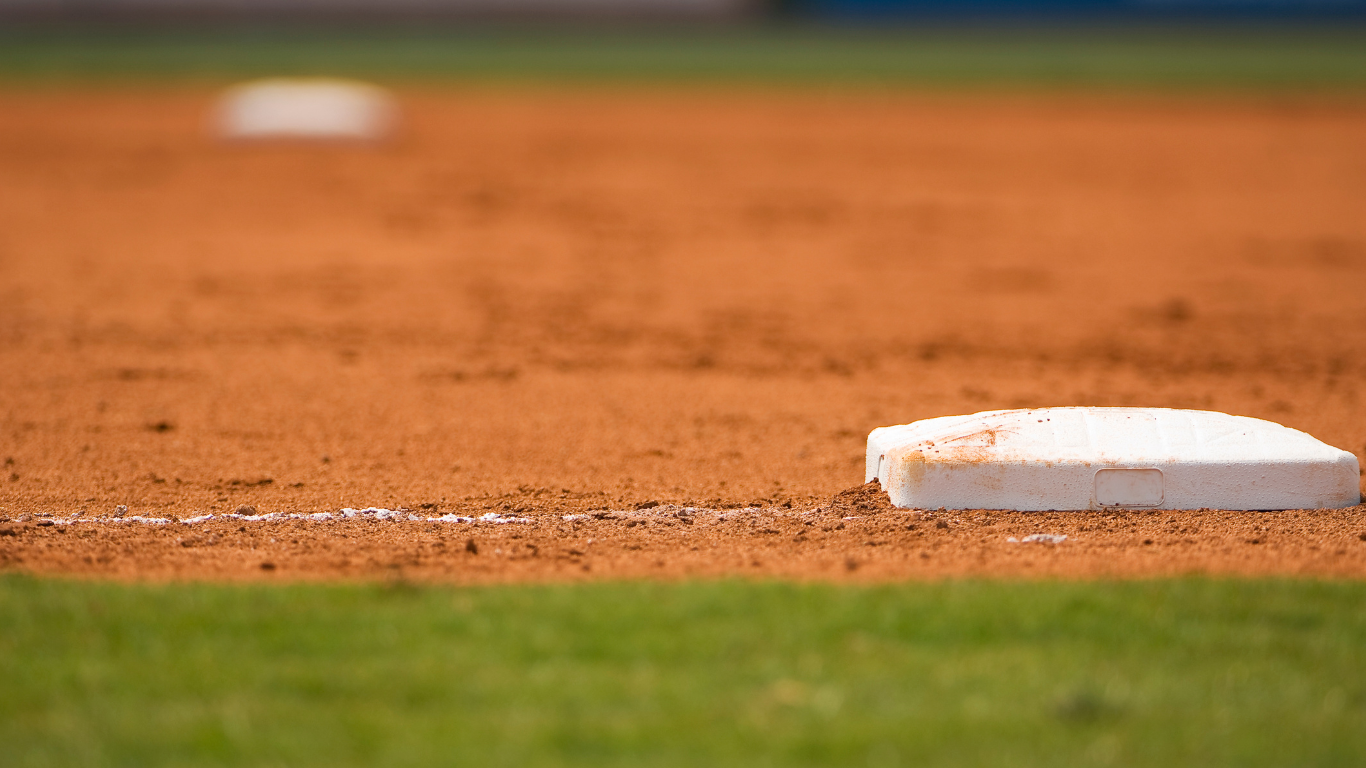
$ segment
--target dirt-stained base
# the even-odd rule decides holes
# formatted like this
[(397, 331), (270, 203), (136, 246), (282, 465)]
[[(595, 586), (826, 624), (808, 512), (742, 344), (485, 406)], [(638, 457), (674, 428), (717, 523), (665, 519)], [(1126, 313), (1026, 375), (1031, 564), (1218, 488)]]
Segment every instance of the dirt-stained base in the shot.
[(1366, 577), (1366, 508), (1278, 512), (1146, 511), (1024, 513), (991, 511), (925, 512), (894, 509), (875, 482), (841, 493), (820, 507), (781, 506), (711, 509), (658, 505), (618, 511), (576, 499), (529, 495), (454, 506), (471, 517), (492, 512), (505, 522), (433, 522), (447, 510), (404, 510), (397, 519), (295, 520), (255, 521), (229, 517), (194, 523), (70, 522), (36, 518), (0, 526), (0, 569), (39, 573), (149, 579), (276, 580), (374, 579), (474, 583), (628, 578), (737, 577), (875, 581), (953, 577), (1143, 577), (1192, 574)]
[[(1366, 103), (1356, 96), (957, 95), (878, 91), (411, 89), (398, 92), (405, 132), (384, 146), (221, 143), (205, 133), (214, 90), (112, 87), (0, 89), (0, 570), (158, 578), (428, 578), (461, 581), (741, 574), (854, 579), (989, 575), (1144, 576), (1185, 572), (1366, 576), (1363, 511), (912, 514), (830, 498), (862, 481), (865, 438), (873, 427), (998, 408), (1076, 405), (1202, 408), (1271, 419), (1366, 457)], [(320, 515), (348, 507), (410, 508), (415, 516), (512, 514), (532, 521), (502, 524), (369, 519), (252, 521), (221, 517), (245, 505), (265, 514)], [(121, 505), (128, 517), (215, 518), (202, 523), (46, 522), (109, 517)], [(1022, 541), (1029, 534), (1067, 535), (1061, 544)]]

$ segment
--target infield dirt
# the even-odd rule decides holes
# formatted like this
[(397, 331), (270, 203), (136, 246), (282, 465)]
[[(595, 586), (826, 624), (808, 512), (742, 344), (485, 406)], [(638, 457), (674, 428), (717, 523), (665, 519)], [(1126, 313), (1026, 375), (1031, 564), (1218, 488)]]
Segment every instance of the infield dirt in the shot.
[[(1366, 507), (1331, 512), (911, 513), (884, 508), (860, 484), (866, 433), (874, 427), (991, 408), (1057, 405), (1137, 405), (1211, 409), (1280, 421), (1363, 457), (1366, 435), (1366, 101), (1352, 97), (834, 93), (811, 90), (401, 90), (407, 120), (401, 137), (383, 147), (219, 144), (205, 134), (213, 91), (69, 87), (0, 92), (0, 541), (0, 569), (142, 578), (438, 578), (458, 581), (739, 574), (868, 579), (963, 575), (1154, 575), (1178, 573), (1366, 575)], [(514, 513), (532, 520), (508, 525), (377, 521), (39, 525), (44, 515), (109, 516), (118, 504), (141, 516), (184, 517), (237, 510), (319, 512), (370, 505), (436, 514)], [(1058, 545), (1008, 542), (1034, 532), (1069, 536)]]

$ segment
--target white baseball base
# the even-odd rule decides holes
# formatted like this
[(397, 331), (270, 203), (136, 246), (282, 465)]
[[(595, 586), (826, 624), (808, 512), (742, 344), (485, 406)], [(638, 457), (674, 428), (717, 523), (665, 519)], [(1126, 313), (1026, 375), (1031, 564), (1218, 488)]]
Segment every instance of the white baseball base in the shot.
[(385, 138), (395, 127), (397, 111), (390, 96), (383, 89), (367, 84), (343, 80), (323, 79), (267, 79), (244, 84), (229, 89), (220, 100), (215, 119), (215, 129), (220, 137), (232, 140), (253, 140), (276, 139), (373, 141)]
[(1349, 507), (1361, 502), (1358, 461), (1354, 455), (1325, 444), (1307, 434), (1268, 421), (1213, 412), (1150, 408), (1101, 408), (1069, 407), (1000, 411), (936, 418), (873, 430), (868, 439), (865, 483), (877, 478), (896, 507), (924, 509), (1002, 509), (1029, 511), (1121, 508), (1263, 510)]

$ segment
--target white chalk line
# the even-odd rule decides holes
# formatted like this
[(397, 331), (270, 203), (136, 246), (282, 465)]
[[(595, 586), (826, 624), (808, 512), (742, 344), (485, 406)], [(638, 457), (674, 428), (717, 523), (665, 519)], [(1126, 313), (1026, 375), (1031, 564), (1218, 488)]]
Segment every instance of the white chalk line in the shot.
[[(354, 519), (369, 519), (385, 521), (469, 524), (513, 524), (534, 522), (533, 518), (489, 512), (478, 516), (450, 514), (435, 516), (424, 516), (407, 509), (368, 507), (363, 509), (343, 508), (336, 512), (300, 513), (273, 512), (258, 514), (224, 513), (208, 513), (180, 519), (121, 514), (106, 516), (88, 516), (78, 513), (63, 517), (42, 514), (34, 515), (39, 521), (48, 521), (55, 525), (68, 525), (80, 523), (167, 525), (195, 525), (217, 520), (251, 522), (298, 520), (324, 522)], [(565, 521), (600, 519), (622, 520), (709, 517), (720, 522), (765, 514), (764, 508), (752, 507), (725, 510), (669, 505), (660, 505), (652, 508), (623, 510), (607, 510), (558, 516)], [(794, 514), (807, 515), (814, 513), (809, 511)]]
[[(196, 525), (214, 521), (268, 522), (292, 520), (327, 522), (356, 519), (369, 519), (381, 521), (462, 524), (519, 524), (535, 522), (533, 518), (490, 512), (476, 516), (449, 514), (438, 516), (421, 516), (407, 509), (368, 507), (363, 509), (343, 508), (336, 512), (302, 513), (273, 512), (260, 514), (210, 513), (179, 519), (126, 515), (88, 517), (78, 513), (65, 517), (38, 515), (38, 519), (56, 525), (70, 525), (78, 523), (127, 523), (159, 526), (170, 525)], [(671, 505), (660, 505), (644, 509), (608, 510), (560, 515), (559, 519), (569, 522), (593, 520), (648, 520), (676, 519), (690, 521), (701, 518), (718, 523), (736, 520), (766, 517), (804, 517), (823, 512), (819, 509), (795, 512), (770, 510), (762, 507), (750, 507), (722, 510)], [(1069, 540), (1067, 535), (1037, 533), (1018, 538), (1008, 536), (1007, 543), (1036, 543), (1059, 544)], [(841, 520), (859, 520), (866, 516), (844, 516)], [(918, 514), (917, 510), (897, 510), (907, 514)]]
[(312, 513), (287, 513), (275, 512), (260, 514), (244, 514), (236, 513), (204, 514), (182, 519), (162, 518), (137, 515), (109, 516), (85, 516), (77, 513), (67, 517), (39, 517), (39, 521), (47, 521), (55, 525), (69, 525), (79, 523), (136, 523), (150, 525), (195, 525), (217, 520), (228, 520), (248, 522), (264, 522), (294, 520), (322, 522), (352, 519), (365, 519), (419, 522), (508, 524), (533, 522), (531, 518), (503, 515), (491, 512), (478, 516), (465, 516), (450, 514), (434, 517), (421, 516), (404, 509), (394, 510), (372, 507), (363, 509), (344, 508), (335, 513), (328, 512)]
[(1011, 536), (1007, 540), (1008, 543), (1038, 543), (1059, 544), (1070, 538), (1066, 535), (1050, 534), (1039, 533), (1025, 536), (1022, 540)]

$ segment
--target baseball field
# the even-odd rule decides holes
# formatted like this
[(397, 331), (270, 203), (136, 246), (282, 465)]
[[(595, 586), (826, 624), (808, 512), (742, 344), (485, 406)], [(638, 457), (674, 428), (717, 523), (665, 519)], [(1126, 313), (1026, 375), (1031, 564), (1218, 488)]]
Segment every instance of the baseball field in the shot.
[[(1366, 456), (1366, 34), (1355, 28), (1157, 30), (512, 32), (0, 32), (0, 765), (1359, 765), (1366, 761), (1366, 510), (1025, 512), (900, 510), (863, 479), (864, 441), (871, 428), (986, 409), (1073, 405), (1197, 408), (1269, 419)], [(361, 76), (391, 88), (403, 116), (397, 134), (381, 144), (224, 143), (210, 133), (212, 106), (224, 85), (264, 74)]]

